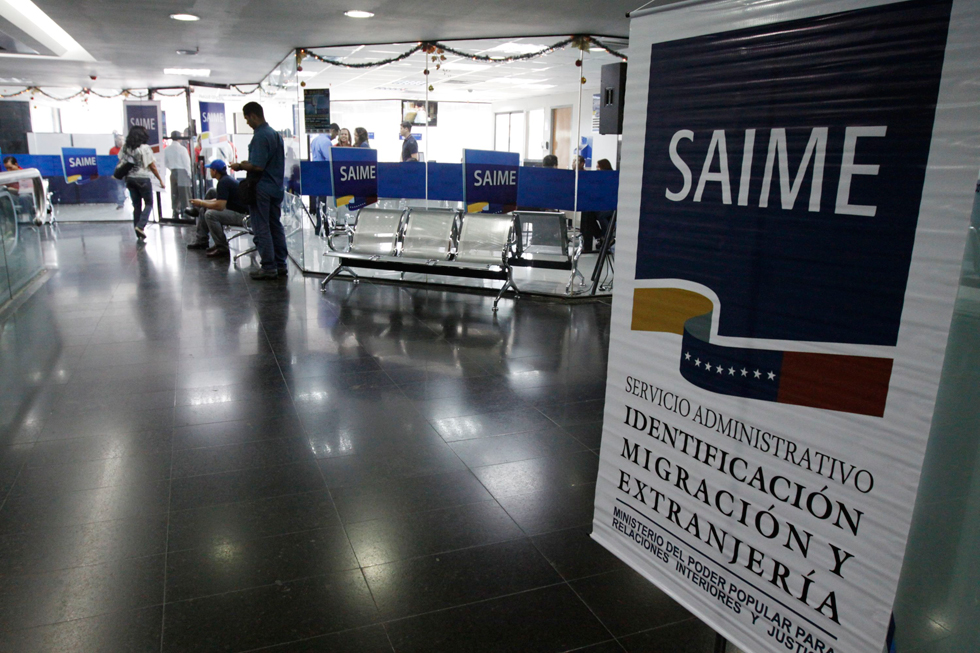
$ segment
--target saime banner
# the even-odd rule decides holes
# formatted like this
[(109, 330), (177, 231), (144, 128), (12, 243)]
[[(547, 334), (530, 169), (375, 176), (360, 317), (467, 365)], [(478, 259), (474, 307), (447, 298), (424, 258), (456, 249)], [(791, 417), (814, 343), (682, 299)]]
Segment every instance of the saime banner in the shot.
[(463, 166), (463, 178), (464, 200), (469, 213), (479, 212), (506, 213), (517, 207), (519, 155), (515, 153), (464, 149)]
[(958, 0), (815, 0), (755, 2), (749, 12), (740, 0), (720, 0), (707, 9), (697, 5), (648, 9), (633, 13), (619, 204), (616, 283), (593, 537), (746, 652), (879, 653), (886, 641), (943, 362), (980, 160), (975, 144), (980, 88), (975, 82), (980, 3)]
[(201, 121), (201, 131), (202, 145), (214, 147), (221, 142), (227, 142), (228, 138), (228, 133), (224, 103), (199, 101)]
[(125, 135), (133, 126), (140, 126), (146, 129), (149, 137), (148, 144), (155, 153), (160, 152), (162, 140), (162, 119), (160, 102), (154, 101), (124, 101)]
[(377, 151), (369, 148), (334, 147), (329, 149), (333, 193), (338, 207), (346, 205), (350, 210), (356, 210), (377, 202), (378, 194)]
[(95, 148), (62, 148), (62, 165), (66, 182), (70, 183), (77, 182), (83, 179), (94, 179), (98, 177), (97, 153)]

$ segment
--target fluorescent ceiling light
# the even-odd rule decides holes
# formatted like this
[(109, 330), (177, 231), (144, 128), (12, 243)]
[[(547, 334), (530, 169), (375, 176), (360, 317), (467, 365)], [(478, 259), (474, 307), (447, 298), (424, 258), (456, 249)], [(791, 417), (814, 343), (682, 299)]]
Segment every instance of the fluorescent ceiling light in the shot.
[(179, 68), (164, 68), (164, 74), (169, 75), (174, 75), (194, 77), (209, 77), (211, 70), (207, 69)]
[(543, 50), (547, 48), (547, 45), (531, 44), (524, 44), (513, 42), (502, 44), (488, 50), (488, 52), (501, 52), (511, 54), (526, 54)]
[(350, 18), (362, 19), (366, 18), (370, 18), (374, 16), (374, 13), (368, 11), (358, 10), (349, 10), (344, 12), (344, 15)]
[(170, 14), (170, 18), (174, 20), (186, 22), (195, 22), (200, 20), (200, 17), (196, 15), (184, 13), (177, 13), (173, 14)]
[(0, 53), (0, 56), (17, 57), (28, 57), (36, 59), (60, 59), (95, 62), (94, 58), (62, 28), (30, 0), (0, 0), (0, 15), (54, 53), (54, 57), (41, 55)]
[(445, 70), (458, 71), (475, 71), (490, 69), (492, 66), (488, 64), (475, 64), (458, 62), (451, 62), (442, 64), (441, 68)]
[(514, 77), (502, 77), (499, 78), (488, 80), (488, 82), (495, 83), (499, 83), (517, 85), (536, 85), (548, 81), (547, 79), (537, 79)]

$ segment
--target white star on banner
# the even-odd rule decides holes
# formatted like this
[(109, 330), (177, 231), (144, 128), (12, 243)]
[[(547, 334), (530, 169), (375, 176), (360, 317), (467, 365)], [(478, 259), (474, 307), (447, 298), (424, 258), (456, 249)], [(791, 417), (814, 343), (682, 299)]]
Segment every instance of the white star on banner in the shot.
[(729, 375), (734, 376), (736, 371), (735, 368), (731, 367), (729, 369)]
[(696, 359), (695, 361), (695, 365), (698, 367), (702, 366), (701, 365), (701, 363), (700, 359)]
[(723, 372), (723, 368), (720, 364), (716, 366), (716, 371), (718, 374), (722, 374)]
[(706, 370), (708, 371), (712, 371), (712, 366), (710, 363), (706, 362), (705, 365)]
[(759, 370), (756, 370), (753, 372), (754, 378), (761, 378), (761, 373)]
[(742, 368), (741, 371), (741, 376), (745, 377), (748, 373), (748, 370), (744, 368)]
[(770, 371), (768, 374), (768, 380), (774, 380), (776, 375), (774, 373)]
[(691, 359), (691, 355), (688, 351), (686, 354), (685, 352), (685, 360), (689, 360)]

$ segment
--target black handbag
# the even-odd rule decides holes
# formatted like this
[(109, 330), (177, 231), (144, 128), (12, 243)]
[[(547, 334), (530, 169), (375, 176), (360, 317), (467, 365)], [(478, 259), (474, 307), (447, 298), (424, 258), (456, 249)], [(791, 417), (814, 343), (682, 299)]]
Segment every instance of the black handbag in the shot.
[(117, 165), (113, 173), (113, 177), (118, 180), (122, 180), (135, 168), (135, 164), (130, 161), (120, 161)]
[(249, 207), (256, 205), (257, 201), (256, 188), (262, 176), (263, 172), (248, 172), (245, 179), (241, 180), (238, 187), (239, 195), (242, 201)]

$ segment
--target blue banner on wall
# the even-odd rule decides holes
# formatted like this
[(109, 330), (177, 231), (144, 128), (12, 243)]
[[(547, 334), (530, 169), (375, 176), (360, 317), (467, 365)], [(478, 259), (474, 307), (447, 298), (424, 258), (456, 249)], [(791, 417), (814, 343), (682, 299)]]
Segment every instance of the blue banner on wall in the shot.
[(463, 166), (463, 180), (464, 200), (468, 213), (487, 211), (493, 213), (506, 213), (516, 208), (518, 199), (518, 181), (519, 155), (515, 153), (464, 149)]
[(224, 103), (210, 102), (199, 101), (201, 120), (201, 132), (202, 140), (207, 144), (213, 144), (219, 142), (223, 142), (227, 140), (227, 127)]
[(347, 205), (350, 210), (355, 210), (376, 202), (378, 197), (378, 179), (377, 150), (366, 148), (335, 147), (330, 149), (331, 178), (337, 207)]
[(162, 138), (162, 122), (160, 102), (124, 102), (126, 132), (136, 126), (140, 126), (146, 129), (149, 137), (147, 142), (155, 153), (159, 151)]
[(95, 148), (63, 148), (61, 157), (64, 176), (67, 182), (71, 183), (86, 179), (95, 179), (99, 174), (97, 157)]

